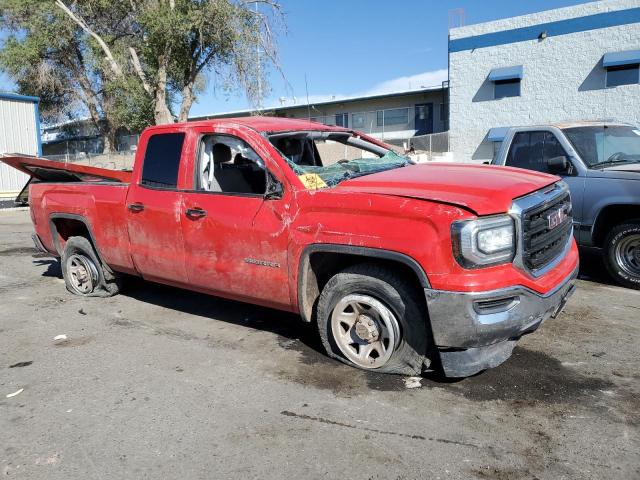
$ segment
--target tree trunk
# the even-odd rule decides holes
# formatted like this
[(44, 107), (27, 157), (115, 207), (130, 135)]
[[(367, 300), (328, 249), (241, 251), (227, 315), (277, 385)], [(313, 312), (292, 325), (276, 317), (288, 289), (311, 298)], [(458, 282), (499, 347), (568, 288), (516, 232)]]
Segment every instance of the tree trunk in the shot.
[(185, 85), (182, 91), (182, 100), (179, 118), (178, 121), (181, 122), (186, 122), (192, 105), (194, 101), (193, 88), (193, 83), (189, 83)]
[(167, 57), (163, 55), (159, 59), (159, 64), (157, 82), (155, 87), (154, 106), (154, 119), (156, 125), (162, 124), (173, 123), (173, 117), (167, 103)]
[(103, 137), (104, 141), (104, 146), (103, 153), (106, 154), (114, 152), (117, 150), (117, 145), (116, 134), (115, 129), (107, 127), (108, 128), (101, 129), (101, 133)]

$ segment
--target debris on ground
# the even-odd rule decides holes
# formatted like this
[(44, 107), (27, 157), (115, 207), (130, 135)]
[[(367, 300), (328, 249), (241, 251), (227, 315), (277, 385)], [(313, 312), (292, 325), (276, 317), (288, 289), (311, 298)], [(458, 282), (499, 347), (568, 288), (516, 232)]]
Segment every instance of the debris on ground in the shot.
[(25, 367), (30, 365), (34, 362), (32, 361), (25, 361), (23, 362), (18, 362), (9, 366), (9, 368), (16, 368)]
[(12, 393), (7, 394), (6, 397), (7, 398), (11, 398), (16, 396), (23, 392), (23, 390), (25, 389), (21, 388), (20, 389)]
[(409, 377), (404, 379), (406, 389), (420, 388), (422, 387), (421, 380), (423, 379), (420, 377)]

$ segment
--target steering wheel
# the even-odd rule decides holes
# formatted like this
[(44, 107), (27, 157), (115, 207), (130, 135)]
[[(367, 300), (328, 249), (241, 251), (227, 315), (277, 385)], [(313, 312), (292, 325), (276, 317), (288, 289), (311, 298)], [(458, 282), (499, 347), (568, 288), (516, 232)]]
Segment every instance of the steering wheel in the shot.
[(608, 157), (608, 158), (606, 162), (608, 163), (609, 162), (614, 163), (626, 156), (626, 153), (624, 152), (617, 152)]

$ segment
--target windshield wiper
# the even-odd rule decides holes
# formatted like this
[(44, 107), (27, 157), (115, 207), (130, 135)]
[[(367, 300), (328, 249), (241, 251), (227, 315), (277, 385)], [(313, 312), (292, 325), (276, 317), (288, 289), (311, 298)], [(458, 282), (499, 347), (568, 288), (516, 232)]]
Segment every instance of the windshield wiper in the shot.
[(617, 160), (609, 160), (602, 162), (596, 164), (591, 167), (594, 168), (603, 168), (607, 166), (625, 164), (634, 163), (638, 163), (640, 160), (626, 159), (623, 160), (621, 159)]

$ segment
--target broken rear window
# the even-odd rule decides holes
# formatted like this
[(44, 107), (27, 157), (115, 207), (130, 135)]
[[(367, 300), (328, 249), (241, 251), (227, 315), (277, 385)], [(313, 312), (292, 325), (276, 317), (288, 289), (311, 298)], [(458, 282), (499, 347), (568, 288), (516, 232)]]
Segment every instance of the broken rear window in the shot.
[(412, 163), (409, 159), (400, 155), (394, 151), (372, 143), (349, 132), (298, 131), (273, 134), (269, 136), (269, 140), (280, 153), (307, 189), (332, 187), (347, 179), (402, 167)]

